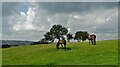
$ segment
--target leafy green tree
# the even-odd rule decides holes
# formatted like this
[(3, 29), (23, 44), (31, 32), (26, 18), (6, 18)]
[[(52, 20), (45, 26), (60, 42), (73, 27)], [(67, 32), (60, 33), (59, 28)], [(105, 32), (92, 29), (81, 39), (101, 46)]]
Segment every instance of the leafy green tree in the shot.
[(68, 32), (67, 28), (66, 28), (61, 25), (53, 25), (49, 32), (46, 32), (46, 34), (44, 34), (45, 39), (48, 41), (54, 42), (55, 38), (59, 39), (60, 41), (60, 37), (67, 34)]
[(67, 34), (67, 39), (69, 43), (72, 38), (73, 40), (73, 38), (72, 34), (68, 33), (70, 34)]
[(82, 34), (82, 41), (86, 41), (84, 40), (88, 39), (89, 33), (85, 31), (83, 31)]
[(48, 41), (49, 41), (53, 42), (54, 41), (54, 37), (52, 33), (50, 32), (46, 32), (46, 34), (44, 34), (45, 39)]
[(60, 36), (66, 35), (68, 32), (67, 28), (66, 28), (61, 25), (53, 25), (51, 29), (50, 30), (50, 34), (51, 32), (55, 39), (56, 38), (60, 40)]
[(84, 41), (88, 38), (89, 34), (87, 31), (77, 31), (75, 34), (75, 35), (74, 39), (78, 41), (79, 43), (81, 40)]
[(82, 37), (82, 31), (77, 31), (75, 34), (74, 39), (78, 41), (79, 43), (81, 41)]

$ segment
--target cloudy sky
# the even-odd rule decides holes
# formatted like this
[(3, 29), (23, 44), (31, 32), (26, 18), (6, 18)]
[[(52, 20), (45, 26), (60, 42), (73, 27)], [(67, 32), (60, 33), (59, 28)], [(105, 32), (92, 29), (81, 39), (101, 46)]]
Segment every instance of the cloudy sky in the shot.
[(43, 38), (43, 34), (45, 34), (45, 32), (49, 31), (53, 24), (60, 24), (68, 28), (69, 32), (73, 34), (77, 31), (88, 31), (91, 35), (91, 33), (95, 33), (97, 36), (97, 40), (102, 40), (117, 39), (118, 37), (118, 3), (116, 2), (2, 2), (2, 14), (0, 17), (2, 16), (2, 32), (0, 32), (0, 36), (2, 36), (2, 39), (11, 39), (26, 40), (30, 40), (37, 41)]

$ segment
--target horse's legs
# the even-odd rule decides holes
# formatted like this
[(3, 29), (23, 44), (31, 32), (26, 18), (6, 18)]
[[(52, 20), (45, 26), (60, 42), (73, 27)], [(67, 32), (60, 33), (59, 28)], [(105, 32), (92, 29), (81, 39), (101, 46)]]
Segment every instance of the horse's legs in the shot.
[(64, 46), (65, 52), (67, 50), (66, 47), (66, 43), (65, 41)]
[(96, 40), (94, 38), (94, 45), (96, 45)]
[(65, 51), (66, 49), (66, 41), (65, 39), (64, 45)]
[(90, 39), (89, 41), (89, 46), (90, 44)]
[(63, 45), (61, 44), (62, 49), (63, 47)]
[(93, 46), (93, 40), (91, 40), (92, 44)]
[(64, 48), (66, 48), (66, 44), (64, 44)]
[(56, 47), (58, 50), (59, 46), (59, 42), (58, 41)]
[(88, 42), (90, 46), (90, 39), (88, 39), (89, 42)]

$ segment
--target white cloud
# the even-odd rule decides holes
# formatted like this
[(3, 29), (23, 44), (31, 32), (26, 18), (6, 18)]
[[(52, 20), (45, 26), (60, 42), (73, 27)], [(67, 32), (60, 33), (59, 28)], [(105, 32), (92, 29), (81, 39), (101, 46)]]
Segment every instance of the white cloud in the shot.
[(110, 34), (106, 34), (106, 36), (110, 36)]
[(33, 27), (33, 24), (29, 23), (26, 23), (25, 27), (26, 25), (25, 29), (28, 30), (36, 29), (34, 25)]
[(71, 31), (71, 29), (70, 28), (67, 29), (68, 31), (69, 34)]
[(51, 20), (52, 19), (48, 18), (48, 22), (51, 22)]
[(19, 29), (23, 26), (19, 25), (14, 25), (13, 28), (14, 30), (19, 31)]
[(106, 19), (101, 17), (96, 18), (96, 21), (94, 21), (98, 24), (104, 24), (106, 21)]
[[(13, 30), (18, 31), (32, 30), (44, 30), (44, 27), (43, 26), (39, 27), (38, 26), (38, 25), (34, 24), (40, 21), (38, 20), (40, 19), (39, 15), (36, 14), (39, 14), (35, 11), (38, 10), (33, 7), (29, 7), (27, 12), (26, 13), (24, 12), (20, 12), (20, 15), (18, 16), (14, 15), (14, 18), (10, 18), (12, 19), (11, 22), (14, 22), (13, 26)], [(35, 21), (36, 19), (37, 16), (38, 18), (37, 22)], [(15, 18), (17, 21), (17, 23), (15, 23)], [(22, 19), (18, 20), (20, 18)], [(21, 21), (24, 20), (26, 21)], [(20, 17), (24, 17), (22, 18)]]
[(107, 16), (106, 21), (111, 21), (112, 20), (109, 16), (108, 18)]
[(26, 16), (25, 12), (21, 12), (21, 16), (27, 17)]
[(15, 24), (13, 27), (14, 30), (17, 31), (30, 30), (34, 30), (38, 28), (31, 23), (25, 23), (23, 24)]
[(80, 16), (78, 15), (74, 15), (75, 20), (76, 19), (80, 19)]
[(27, 12), (27, 18), (25, 19), (27, 19), (26, 23), (32, 23), (35, 18), (35, 13), (34, 9), (30, 7)]

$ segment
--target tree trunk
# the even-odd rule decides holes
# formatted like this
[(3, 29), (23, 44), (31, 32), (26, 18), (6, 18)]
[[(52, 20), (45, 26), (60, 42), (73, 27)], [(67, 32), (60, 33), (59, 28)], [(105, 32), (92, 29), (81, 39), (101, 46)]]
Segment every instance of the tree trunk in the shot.
[(57, 39), (60, 40), (60, 37), (57, 33)]

